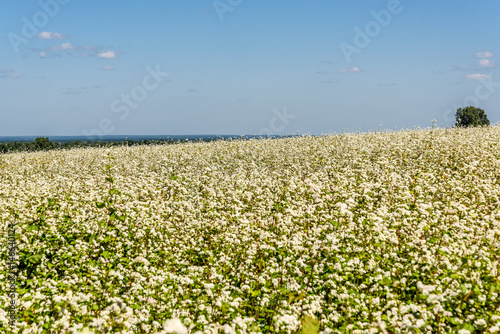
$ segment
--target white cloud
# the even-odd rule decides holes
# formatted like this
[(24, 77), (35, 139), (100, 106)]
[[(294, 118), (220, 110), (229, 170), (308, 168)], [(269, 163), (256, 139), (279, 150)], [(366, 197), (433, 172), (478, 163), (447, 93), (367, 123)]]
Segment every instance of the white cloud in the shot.
[(60, 45), (50, 47), (49, 50), (55, 51), (72, 50), (77, 48), (69, 42), (65, 42), (67, 43), (63, 43)]
[(360, 72), (360, 69), (358, 67), (354, 67), (349, 69), (345, 68), (340, 70), (341, 73), (347, 73)]
[(476, 57), (481, 58), (490, 58), (494, 56), (494, 54), (488, 51), (484, 52), (480, 52), (476, 53)]
[(479, 61), (479, 65), (484, 67), (488, 67), (493, 65), (493, 62), (489, 61), (491, 60), (486, 59), (482, 59)]
[(485, 80), (490, 78), (490, 76), (485, 74), (469, 74), (471, 75), (466, 75), (465, 77), (470, 80)]
[(115, 68), (111, 66), (106, 66), (102, 67), (102, 70), (115, 70)]
[(61, 50), (75, 49), (75, 47), (69, 42), (61, 44)]
[(114, 51), (109, 50), (109, 51), (102, 52), (97, 55), (100, 58), (104, 58), (108, 59), (112, 58), (116, 58), (116, 55)]
[(41, 39), (46, 39), (50, 40), (55, 39), (65, 39), (66, 37), (66, 35), (58, 33), (52, 32), (42, 32), (38, 34), (37, 37)]
[(11, 69), (7, 69), (3, 68), (5, 69), (0, 69), (0, 78), (18, 78), (24, 76), (21, 74), (16, 72), (15, 70)]
[(107, 51), (97, 46), (91, 45), (87, 45), (81, 46), (75, 45), (70, 42), (64, 42), (57, 45), (46, 46), (45, 48), (32, 49), (37, 53), (39, 57), (43, 58), (58, 57), (71, 53), (72, 56), (89, 57), (97, 57), (105, 59), (109, 59), (116, 58), (118, 53), (116, 51), (108, 50)]

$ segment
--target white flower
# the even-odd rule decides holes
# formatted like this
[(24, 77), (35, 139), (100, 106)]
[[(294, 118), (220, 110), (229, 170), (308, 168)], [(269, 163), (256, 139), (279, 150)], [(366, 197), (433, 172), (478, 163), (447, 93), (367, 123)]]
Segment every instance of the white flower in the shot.
[(165, 332), (170, 333), (183, 334), (187, 334), (188, 332), (187, 328), (186, 328), (178, 318), (176, 318), (165, 321), (163, 327)]
[(141, 256), (139, 256), (135, 258), (135, 262), (143, 263), (144, 264), (147, 266), (151, 265), (150, 264), (150, 262), (148, 260)]
[(236, 334), (236, 332), (230, 325), (226, 324), (222, 327), (222, 328), (225, 334)]
[(436, 289), (436, 285), (425, 285), (420, 281), (418, 281), (417, 284), (417, 288), (422, 291), (422, 293), (427, 296), (430, 291), (434, 291)]
[(117, 315), (119, 315), (121, 311), (121, 309), (117, 304), (113, 304), (112, 307), (112, 311)]
[(489, 328), (489, 332), (494, 333), (498, 332), (499, 330), (500, 332), (500, 327), (496, 325), (494, 326)]
[(416, 322), (415, 327), (418, 328), (422, 327), (425, 323), (426, 322), (422, 319), (418, 319)]
[(469, 330), (465, 329), (460, 329), (458, 332), (458, 334), (471, 334), (471, 332)]
[(285, 325), (285, 328), (292, 329), (294, 329), (300, 325), (300, 322), (295, 315), (288, 314), (284, 314), (284, 315), (279, 316), (276, 322), (277, 327), (278, 326)]
[(487, 324), (486, 320), (482, 319), (478, 319), (474, 321), (474, 324), (478, 327), (485, 327)]

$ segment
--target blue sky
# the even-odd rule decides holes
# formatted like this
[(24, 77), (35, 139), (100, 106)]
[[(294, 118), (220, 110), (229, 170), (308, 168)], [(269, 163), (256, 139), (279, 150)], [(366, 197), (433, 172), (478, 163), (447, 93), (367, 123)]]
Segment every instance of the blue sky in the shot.
[(387, 0), (379, 1), (315, 0), (275, 1), (251, 0), (134, 1), (62, 0), (0, 0), (0, 136), (31, 135), (88, 135), (285, 134), (316, 134), (352, 130), (398, 129), (430, 126), (433, 119), (440, 125), (452, 125), (454, 112), (459, 106), (472, 105), (484, 108), (492, 124), (500, 120), (500, 33), (500, 2), (492, 0), (475, 1)]

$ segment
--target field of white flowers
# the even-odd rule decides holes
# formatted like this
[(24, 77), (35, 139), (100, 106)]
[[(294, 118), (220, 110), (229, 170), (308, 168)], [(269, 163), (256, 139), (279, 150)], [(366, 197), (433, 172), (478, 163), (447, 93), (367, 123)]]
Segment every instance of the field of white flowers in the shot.
[(271, 332), (284, 333), (489, 333), (500, 332), (500, 126), (470, 129), (430, 129), (393, 132), (307, 136), (272, 140), (224, 141), (170, 145), (23, 153), (0, 155), (0, 221), (2, 236), (0, 267), (0, 327), (7, 333), (9, 298), (7, 239), (8, 223), (16, 222), (18, 260), (17, 295), (18, 318), (15, 333), (65, 333), (69, 332), (122, 333), (188, 332), (233, 333)]

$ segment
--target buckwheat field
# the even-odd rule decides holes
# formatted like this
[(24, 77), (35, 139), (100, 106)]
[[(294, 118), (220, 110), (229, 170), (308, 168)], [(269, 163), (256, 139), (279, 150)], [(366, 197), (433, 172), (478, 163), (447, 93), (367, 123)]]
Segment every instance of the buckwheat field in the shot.
[[(500, 126), (469, 129), (424, 129), (377, 133), (342, 134), (274, 139), (231, 140), (202, 143), (8, 154), (0, 155), (0, 221), (3, 241), (0, 263), (0, 323), (3, 332), (30, 333), (300, 333), (500, 333)], [(8, 322), (9, 286), (8, 224), (16, 223), (16, 302), (18, 321), (12, 330)]]

